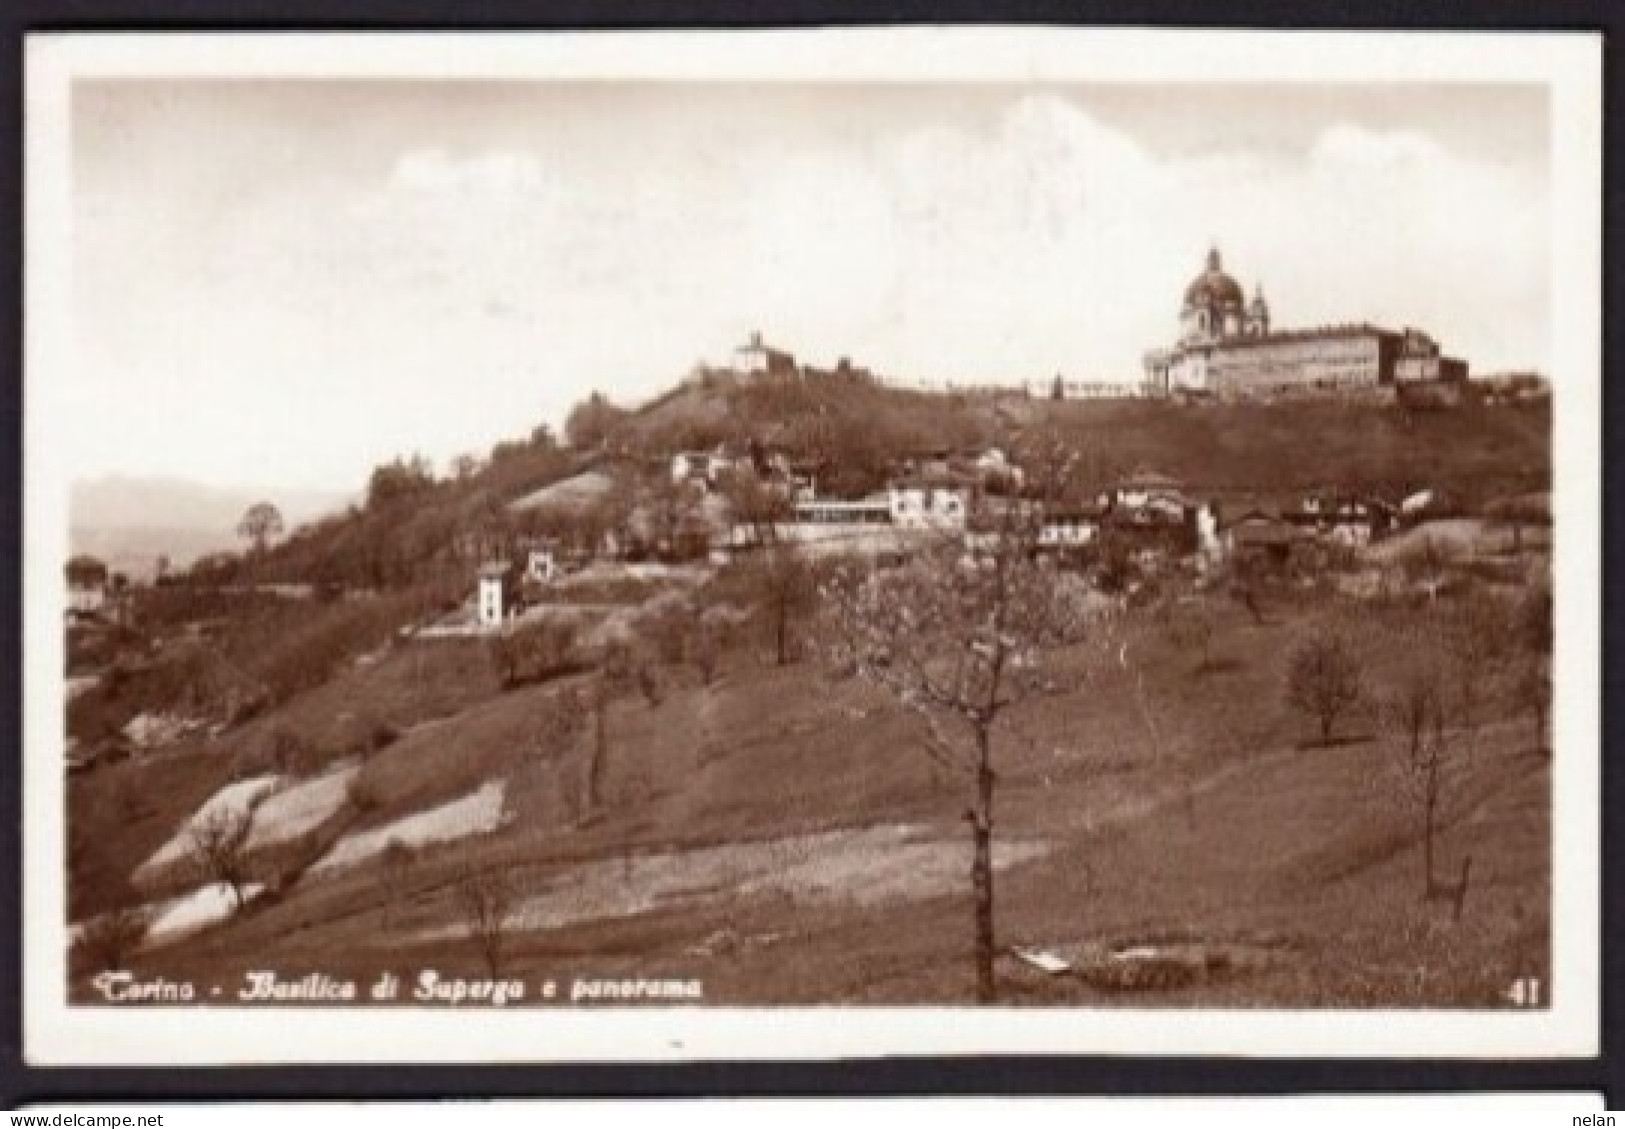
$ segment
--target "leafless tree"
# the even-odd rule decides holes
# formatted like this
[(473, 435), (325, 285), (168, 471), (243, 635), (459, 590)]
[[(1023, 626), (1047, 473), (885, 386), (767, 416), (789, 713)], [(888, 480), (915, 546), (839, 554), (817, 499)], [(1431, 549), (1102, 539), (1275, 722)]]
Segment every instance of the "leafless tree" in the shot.
[(241, 808), (219, 807), (191, 823), (187, 832), (187, 849), (192, 864), (204, 879), (228, 885), (233, 895), (236, 908), (240, 910), (246, 901), (244, 888), (252, 875), (247, 855), (246, 846), (251, 826), (251, 813)]
[(951, 776), (965, 782), (970, 800), (966, 814), (973, 836), (974, 951), (978, 1002), (996, 1001), (993, 848), (997, 775), (995, 749), (1008, 710), (1029, 696), (1061, 689), (1067, 680), (1052, 660), (1058, 648), (1102, 638), (1102, 621), (1092, 610), (1081, 580), (1040, 568), (1033, 560), (1031, 530), (1011, 524), (1001, 530), (994, 546), (974, 560), (953, 544), (919, 554), (899, 569), (842, 572), (824, 586), (832, 661), (883, 688), (926, 721), (925, 751)]
[(1438, 807), (1443, 784), (1446, 739), (1445, 680), (1437, 663), (1415, 659), (1382, 699), (1379, 712), (1385, 728), (1399, 740), (1401, 755), (1399, 764), (1401, 785), (1421, 806), (1423, 825), (1424, 863), (1424, 896), (1431, 898), (1436, 887), (1434, 844)]
[(1340, 633), (1327, 629), (1319, 629), (1297, 644), (1289, 658), (1286, 685), (1287, 704), (1314, 717), (1319, 726), (1322, 745), (1330, 743), (1334, 726), (1338, 718), (1362, 700), (1363, 684), (1361, 667), (1353, 646)]
[(513, 887), (505, 871), (496, 867), (481, 870), (467, 869), (458, 878), (455, 891), (458, 906), (470, 939), (475, 943), (490, 978), (499, 978), (506, 947), (509, 913), (513, 899)]
[(1408, 632), (1393, 644), (1405, 658), (1380, 699), (1379, 718), (1399, 748), (1398, 766), (1401, 789), (1421, 811), (1425, 901), (1449, 894), (1457, 898), (1458, 910), (1465, 893), (1467, 863), (1458, 889), (1447, 890), (1436, 868), (1436, 840), (1441, 808), (1451, 784), (1463, 768), (1469, 755), (1463, 729), (1453, 724), (1450, 657), (1440, 652), (1436, 639)]

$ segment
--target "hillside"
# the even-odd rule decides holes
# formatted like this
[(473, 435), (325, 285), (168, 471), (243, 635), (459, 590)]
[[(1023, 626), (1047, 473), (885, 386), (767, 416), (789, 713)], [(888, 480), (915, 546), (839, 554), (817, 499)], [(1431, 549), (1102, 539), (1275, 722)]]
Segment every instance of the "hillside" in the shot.
[(548, 488), (590, 468), (655, 493), (673, 452), (752, 443), (818, 466), (818, 490), (839, 497), (859, 497), (883, 486), (901, 458), (924, 452), (998, 446), (1020, 454), (1027, 443), (1056, 442), (1080, 453), (1082, 489), (1097, 490), (1116, 476), (1145, 466), (1175, 476), (1196, 496), (1339, 486), (1373, 491), (1394, 500), (1421, 486), (1444, 487), (1470, 508), (1506, 495), (1549, 489), (1551, 422), (1547, 403), (1494, 406), (1470, 403), (1453, 409), (1425, 411), (1378, 404), (1321, 400), (1197, 405), (1145, 400), (1059, 402), (1015, 394), (992, 397), (897, 390), (852, 375), (822, 374), (796, 380), (683, 384), (635, 409), (617, 408), (598, 396), (576, 407), (559, 444), (544, 426), (527, 438), (502, 442), (458, 476), (437, 478), (419, 459), (377, 467), (359, 505), (310, 525), (255, 564), (259, 578), (374, 588), (468, 580), (475, 535), (489, 548), (526, 531), (562, 532), (548, 517)]
[[(364, 760), (365, 803), (339, 804), (300, 848), (318, 862), (237, 917), (197, 934), (157, 939), (136, 961), (141, 974), (234, 986), (248, 967), (368, 979), (382, 966), (478, 976), (479, 954), (459, 922), (458, 878), (470, 868), (499, 868), (513, 882), (512, 935), (501, 959), (509, 977), (693, 975), (714, 1004), (952, 1002), (966, 997), (967, 847), (956, 788), (920, 751), (916, 718), (873, 688), (805, 664), (777, 667), (744, 648), (709, 685), (682, 673), (656, 702), (632, 696), (613, 705), (608, 808), (584, 819), (577, 806), (583, 745), (537, 746), (567, 683), (504, 691), (475, 677), (447, 687), (435, 645), (416, 643), (342, 676), (280, 714), (281, 725), (325, 725), (340, 702), (400, 721), (400, 740)], [(1125, 643), (1143, 657), (1145, 685), (1112, 664), (1081, 691), (1031, 705), (1001, 740), (1000, 931), (1006, 943), (1035, 945), (1077, 960), (1138, 945), (1193, 946), (1212, 955), (1201, 978), (1126, 992), (1074, 977), (1047, 978), (1007, 958), (1000, 971), (1010, 1002), (1030, 1004), (1504, 1007), (1506, 984), (1546, 973), (1549, 762), (1515, 714), (1488, 717), (1471, 770), (1451, 781), (1437, 846), (1450, 868), (1472, 855), (1474, 881), (1464, 920), (1419, 899), (1420, 827), (1387, 771), (1397, 753), (1368, 708), (1347, 720), (1344, 740), (1319, 747), (1276, 692), (1288, 643), (1327, 614), (1353, 630), (1350, 614), (1278, 608), (1260, 625), (1235, 605), (1220, 614), (1211, 671), (1193, 672), (1191, 656), (1152, 625), (1132, 628)], [(72, 801), (132, 861), (151, 855), (224, 779), (219, 769), (253, 742), (248, 730), (218, 749), (118, 767), (75, 782)], [(1407, 617), (1397, 609), (1358, 624), (1373, 678), (1389, 676), (1381, 633)], [(94, 912), (118, 895), (114, 876), (96, 871), (79, 892), (78, 907)], [(403, 881), (388, 876), (380, 851), (390, 837), (418, 843)], [(307, 793), (348, 762), (333, 757), (296, 769)], [(411, 685), (445, 686), (427, 720)], [(165, 787), (132, 808), (142, 771)], [(1147, 727), (1148, 704), (1165, 738)]]
[[(140, 974), (230, 988), (251, 968), (369, 980), (386, 968), (524, 977), (694, 976), (711, 1003), (921, 1003), (970, 998), (967, 800), (961, 777), (926, 754), (932, 731), (830, 643), (841, 575), (788, 551), (657, 561), (603, 558), (542, 592), (504, 634), (439, 629), (469, 622), (473, 569), (533, 532), (595, 538), (672, 495), (671, 452), (747, 440), (817, 464), (820, 491), (860, 491), (910, 454), (997, 444), (1021, 454), (1036, 439), (1080, 454), (1091, 485), (1141, 465), (1180, 477), (1196, 496), (1344, 485), (1395, 493), (1424, 483), (1453, 491), (1468, 511), (1411, 536), (1457, 531), (1476, 551), (1385, 560), (1384, 545), (1216, 578), (1191, 559), (1098, 561), (1062, 578), (1028, 552), (1009, 556), (1043, 592), (1080, 591), (1092, 610), (1088, 638), (1043, 643), (1044, 687), (1005, 712), (991, 738), (999, 789), (995, 846), (1001, 999), (1015, 1003), (1506, 1007), (1506, 985), (1549, 975), (1549, 538), (1512, 538), (1476, 513), (1488, 499), (1543, 490), (1549, 477), (1549, 419), (1543, 406), (1422, 412), (1330, 401), (1211, 406), (923, 395), (842, 379), (681, 388), (635, 411), (593, 401), (559, 442), (542, 430), (442, 479), (416, 458), (377, 468), (362, 503), (300, 531), (264, 554), (133, 593), (131, 622), (81, 641), (67, 728), (82, 746), (120, 751), (70, 775), (69, 908), (91, 933), (125, 913), (146, 930), (144, 947), (112, 956), (86, 943), (72, 953), (71, 993), (93, 999), (90, 971), (127, 958)], [(1396, 708), (1424, 665), (1451, 688), (1449, 723), (1431, 738), (1457, 754), (1431, 837), (1420, 827)], [(1331, 637), (1359, 674), (1332, 729), (1288, 689), (1294, 654)], [(932, 580), (887, 594), (916, 635), (946, 613), (928, 597), (985, 575), (956, 554)], [(238, 821), (243, 865), (226, 876), (199, 867), (192, 836), (218, 817)], [(502, 893), (494, 951), (466, 914), (490, 876)], [(1080, 969), (1049, 978), (1010, 953), (1036, 945)], [(143, 714), (194, 722), (150, 743), (128, 729)], [(961, 640), (926, 659), (980, 653)], [(292, 596), (262, 581), (305, 581)]]
[(1147, 465), (1185, 481), (1194, 491), (1310, 487), (1342, 483), (1398, 491), (1420, 484), (1437, 484), (1484, 495), (1548, 487), (1551, 419), (1548, 404), (1498, 405), (1466, 404), (1453, 409), (1425, 411), (1371, 403), (1307, 399), (1289, 402), (1192, 404), (1153, 400), (1056, 401), (1013, 394), (1001, 397), (926, 394), (831, 377), (822, 387), (814, 379), (793, 387), (685, 387), (632, 414), (625, 424), (630, 443), (641, 449), (671, 449), (752, 434), (796, 447), (815, 443), (818, 432), (876, 432), (911, 449), (991, 444), (1019, 447), (1023, 437), (1039, 429), (1054, 428), (1109, 475)]

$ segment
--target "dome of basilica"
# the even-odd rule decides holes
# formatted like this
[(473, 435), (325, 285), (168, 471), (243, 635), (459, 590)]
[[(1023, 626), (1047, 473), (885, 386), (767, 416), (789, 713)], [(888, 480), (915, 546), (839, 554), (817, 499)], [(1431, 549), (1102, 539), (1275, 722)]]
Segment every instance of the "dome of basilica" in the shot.
[(1245, 302), (1244, 292), (1236, 280), (1223, 271), (1219, 252), (1215, 249), (1209, 252), (1206, 270), (1192, 281), (1186, 290), (1184, 302), (1187, 308), (1198, 307), (1242, 307)]

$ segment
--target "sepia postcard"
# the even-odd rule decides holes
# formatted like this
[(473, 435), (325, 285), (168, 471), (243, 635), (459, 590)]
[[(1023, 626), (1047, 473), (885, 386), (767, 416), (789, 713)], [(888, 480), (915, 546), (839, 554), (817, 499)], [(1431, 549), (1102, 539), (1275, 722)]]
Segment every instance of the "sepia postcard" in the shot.
[(859, 1058), (1004, 1054), (1436, 1058), (1580, 1058), (1599, 1048), (1601, 39), (1577, 34), (1270, 33), (976, 27), (762, 32), (31, 35), (26, 48), (25, 1055), (33, 1065)]

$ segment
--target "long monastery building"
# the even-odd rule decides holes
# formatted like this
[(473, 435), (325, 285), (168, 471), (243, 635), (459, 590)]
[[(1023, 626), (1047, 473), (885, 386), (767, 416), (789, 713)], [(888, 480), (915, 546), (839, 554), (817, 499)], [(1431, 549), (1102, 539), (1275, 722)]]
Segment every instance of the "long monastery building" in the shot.
[(1391, 387), (1401, 384), (1466, 381), (1466, 362), (1443, 355), (1438, 344), (1427, 334), (1411, 327), (1398, 332), (1363, 323), (1284, 331), (1272, 330), (1269, 309), (1260, 288), (1248, 302), (1239, 283), (1223, 270), (1220, 252), (1210, 250), (1205, 270), (1187, 286), (1180, 314), (1180, 334), (1175, 347), (1148, 352), (1144, 359), (1147, 390), (1152, 395), (1192, 394), (1234, 398), (1314, 391), (1344, 391)]

